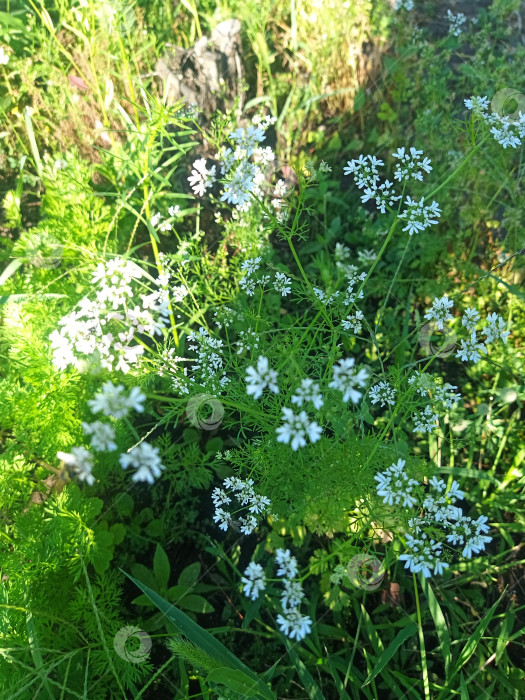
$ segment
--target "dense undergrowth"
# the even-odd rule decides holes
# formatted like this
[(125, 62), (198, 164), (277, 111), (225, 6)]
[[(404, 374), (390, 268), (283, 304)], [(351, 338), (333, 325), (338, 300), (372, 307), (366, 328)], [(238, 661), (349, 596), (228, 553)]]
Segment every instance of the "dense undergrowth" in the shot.
[[(523, 142), (525, 136), (524, 7), (518, 0), (466, 3), (294, 0), (117, 3), (17, 0), (0, 13), (1, 44), (0, 405), (1, 636), (0, 685), (2, 698), (520, 698), (524, 692), (524, 433)], [(222, 73), (214, 110), (170, 99), (155, 67), (159, 58), (181, 46), (188, 66), (196, 67), (194, 45), (231, 17), (241, 20), (242, 84)], [(216, 82), (198, 71), (191, 89), (205, 99)]]

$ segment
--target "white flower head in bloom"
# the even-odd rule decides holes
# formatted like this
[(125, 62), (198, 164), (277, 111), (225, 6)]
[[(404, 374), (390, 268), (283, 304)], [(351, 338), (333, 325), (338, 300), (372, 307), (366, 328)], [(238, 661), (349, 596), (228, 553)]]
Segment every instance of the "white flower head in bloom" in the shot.
[(399, 559), (406, 561), (405, 568), (409, 569), (412, 573), (417, 573), (422, 572), (425, 578), (431, 576), (431, 569), (434, 569), (433, 573), (437, 575), (443, 573), (443, 569), (449, 567), (448, 563), (442, 561), (442, 544), (433, 540), (428, 540), (424, 533), (420, 538), (415, 538), (406, 533), (407, 546), (411, 551), (400, 555)]
[(3, 47), (0, 47), (0, 65), (7, 65), (9, 61), (10, 57), (9, 56), (5, 51)]
[(301, 385), (297, 388), (291, 399), (291, 403), (300, 407), (305, 403), (311, 402), (318, 411), (323, 405), (323, 400), (319, 385), (314, 383), (312, 379), (306, 378), (301, 381)]
[(412, 415), (415, 427), (412, 432), (432, 433), (436, 427), (439, 415), (434, 412), (431, 406), (426, 406), (425, 409), (418, 414)]
[(280, 272), (275, 272), (274, 289), (279, 292), (280, 292), (283, 297), (288, 295), (291, 291), (291, 279), (287, 277), (284, 273)]
[(92, 485), (95, 480), (92, 474), (93, 462), (93, 457), (89, 451), (83, 447), (73, 447), (70, 454), (61, 451), (57, 452), (57, 458), (61, 460), (65, 465), (73, 468), (77, 476), (80, 480), (85, 481), (88, 485)]
[(485, 344), (479, 342), (475, 330), (472, 330), (470, 338), (466, 341), (462, 339), (460, 340), (461, 346), (455, 355), (465, 362), (469, 360), (477, 363), (481, 358), (481, 353), (486, 353), (487, 352)]
[(298, 607), (304, 597), (304, 593), (302, 589), (301, 584), (297, 581), (292, 581), (284, 578), (283, 583), (284, 589), (281, 598), (281, 603), (284, 611)]
[(258, 598), (260, 593), (265, 589), (266, 579), (263, 568), (261, 565), (254, 562), (251, 562), (245, 570), (244, 575), (241, 580), (244, 585), (243, 590), (244, 594), (254, 600)]
[(395, 207), (395, 203), (401, 199), (401, 195), (396, 195), (394, 190), (393, 183), (388, 180), (381, 184), (379, 184), (379, 179), (373, 184), (375, 185), (365, 187), (364, 193), (361, 197), (361, 201), (365, 203), (371, 199), (375, 199), (376, 205), (381, 213), (385, 215), (387, 208)]
[(479, 97), (472, 96), (470, 99), (465, 99), (464, 102), (465, 106), (475, 114), (479, 116), (483, 115), (487, 112), (490, 105), (490, 101), (487, 96)]
[[(214, 521), (219, 524), (220, 529), (227, 531), (230, 525), (237, 525), (242, 533), (246, 535), (252, 534), (258, 523), (257, 516), (266, 515), (271, 511), (271, 504), (269, 498), (261, 494), (256, 493), (253, 487), (254, 483), (252, 478), (244, 481), (236, 477), (227, 477), (223, 483), (223, 489), (215, 488), (212, 493), (212, 497), (216, 510), (214, 517)], [(235, 518), (223, 507), (232, 503), (234, 498), (241, 507), (246, 508), (242, 517)], [(233, 505), (236, 515), (240, 510), (238, 505)], [(226, 460), (228, 451), (223, 454)]]
[(354, 358), (345, 358), (333, 366), (333, 378), (329, 385), (330, 388), (333, 388), (343, 393), (343, 400), (346, 404), (350, 399), (354, 404), (358, 403), (362, 396), (362, 392), (357, 391), (356, 387), (364, 388), (369, 375), (368, 369), (362, 368), (356, 371)]
[(245, 153), (245, 157), (251, 156), (259, 143), (265, 140), (265, 134), (262, 128), (258, 126), (253, 126), (249, 125), (246, 130), (243, 128), (239, 128), (229, 134), (229, 139), (235, 142), (238, 148), (242, 149)]
[(426, 230), (430, 225), (439, 223), (438, 221), (441, 211), (437, 202), (433, 201), (429, 206), (425, 206), (423, 197), (418, 201), (413, 199), (408, 195), (405, 200), (406, 209), (398, 215), (400, 219), (406, 219), (407, 225), (401, 230), (406, 231), (411, 235)]
[(341, 325), (344, 330), (353, 332), (355, 334), (360, 333), (362, 329), (362, 322), (364, 318), (363, 311), (357, 310), (355, 314), (351, 314), (347, 316), (347, 318), (342, 321)]
[(395, 399), (396, 389), (387, 382), (385, 381), (381, 381), (372, 387), (369, 392), (369, 396), (372, 403), (374, 404), (379, 402), (382, 407), (386, 405), (395, 405)]
[(405, 469), (405, 460), (399, 459), (398, 462), (393, 464), (384, 471), (375, 476), (374, 479), (378, 482), (377, 489), (377, 494), (383, 498), (383, 503), (390, 505), (402, 505), (406, 507), (411, 507), (417, 504), (417, 498), (412, 495), (414, 488), (418, 487), (419, 483), (407, 475)]
[(296, 639), (298, 641), (302, 640), (306, 635), (310, 633), (312, 622), (310, 617), (302, 615), (297, 608), (292, 608), (292, 609), (277, 616), (276, 620), (282, 632), (292, 639)]
[(396, 0), (394, 9), (399, 10), (403, 9), (407, 11), (410, 11), (414, 9), (414, 4), (413, 0)]
[(360, 155), (358, 158), (348, 162), (344, 169), (344, 175), (353, 175), (356, 184), (359, 189), (370, 188), (375, 190), (379, 180), (378, 167), (383, 166), (384, 162), (374, 156), (366, 155)]
[(206, 159), (202, 158), (197, 160), (193, 163), (191, 175), (187, 178), (195, 195), (200, 196), (204, 196), (206, 189), (210, 189), (215, 182), (216, 168), (214, 164), (209, 170), (206, 165)]
[(462, 555), (464, 557), (471, 558), (473, 554), (478, 554), (485, 548), (485, 544), (491, 541), (492, 537), (483, 534), (489, 531), (489, 527), (487, 524), (487, 517), (482, 515), (475, 520), (467, 516), (460, 515), (456, 522), (447, 524), (450, 531), (446, 538), (449, 543), (463, 546)]
[(95, 395), (94, 399), (88, 400), (88, 404), (94, 414), (101, 412), (105, 415), (120, 419), (127, 416), (130, 409), (139, 412), (144, 412), (143, 403), (146, 397), (137, 386), (132, 388), (129, 395), (125, 395), (125, 387), (121, 385), (115, 386), (111, 381), (107, 381), (103, 385), (101, 390)]
[(480, 318), (480, 313), (475, 309), (470, 307), (465, 309), (462, 320), (462, 324), (467, 330), (472, 331), (475, 327)]
[(115, 431), (112, 425), (100, 421), (96, 421), (90, 424), (85, 422), (82, 423), (82, 427), (85, 434), (91, 436), (91, 448), (97, 451), (113, 451), (117, 449), (117, 444), (114, 442), (115, 438)]
[(247, 369), (246, 382), (248, 395), (252, 395), (254, 399), (259, 399), (262, 395), (264, 389), (269, 388), (272, 392), (277, 394), (279, 390), (277, 383), (278, 372), (270, 368), (268, 359), (260, 355), (257, 362), (257, 368), (249, 367)]
[[(505, 148), (517, 148), (521, 145), (522, 141), (525, 136), (525, 114), (520, 109), (517, 120), (508, 115), (495, 112), (489, 113), (488, 110), (490, 104), (488, 96), (473, 96), (464, 100), (465, 106), (490, 127), (490, 132), (496, 141)], [(520, 97), (520, 93), (516, 93), (516, 97)]]
[(495, 313), (487, 315), (486, 321), (486, 325), (483, 327), (482, 334), (486, 336), (486, 343), (492, 343), (499, 338), (505, 343), (507, 343), (507, 339), (511, 332), (505, 330), (505, 323), (503, 319)]
[(453, 319), (453, 316), (449, 313), (449, 309), (453, 307), (453, 301), (446, 296), (444, 296), (440, 299), (436, 297), (433, 302), (431, 308), (426, 311), (424, 318), (428, 320), (435, 321), (437, 329), (443, 330), (443, 324), (448, 321)]
[(231, 524), (233, 519), (231, 514), (227, 511), (221, 508), (217, 508), (215, 514), (213, 518), (214, 522), (218, 523), (220, 530), (227, 531), (230, 524)]
[(307, 445), (306, 436), (313, 443), (317, 442), (320, 438), (323, 429), (314, 421), (311, 422), (306, 412), (302, 411), (297, 415), (293, 413), (292, 409), (282, 407), (283, 417), (283, 424), (276, 429), (277, 436), (277, 442), (291, 444), (292, 450), (296, 451), (299, 447), (303, 447)]
[(447, 15), (449, 22), (449, 33), (455, 36), (459, 36), (462, 32), (461, 26), (467, 21), (466, 15), (460, 12), (455, 15), (449, 8), (447, 11)]
[(396, 165), (396, 170), (394, 176), (399, 182), (407, 181), (411, 178), (421, 181), (423, 180), (423, 172), (428, 173), (432, 170), (430, 159), (426, 157), (421, 159), (423, 152), (412, 147), (407, 152), (403, 146), (391, 155), (399, 161)]
[(156, 477), (159, 477), (164, 467), (161, 462), (158, 448), (155, 447), (144, 441), (127, 453), (121, 454), (120, 459), (120, 463), (123, 469), (127, 469), (130, 466), (136, 470), (132, 477), (132, 481), (144, 481), (153, 484)]
[(298, 567), (296, 558), (291, 553), (289, 549), (285, 550), (280, 548), (276, 550), (275, 562), (279, 565), (277, 576), (281, 576), (287, 579), (292, 579), (296, 577), (298, 573)]

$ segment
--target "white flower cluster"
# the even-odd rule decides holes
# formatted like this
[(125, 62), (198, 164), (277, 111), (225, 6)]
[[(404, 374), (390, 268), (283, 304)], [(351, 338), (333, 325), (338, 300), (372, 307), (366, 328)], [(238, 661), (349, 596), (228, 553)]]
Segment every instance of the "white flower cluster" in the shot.
[[(165, 232), (173, 229), (172, 225), (170, 221), (164, 218), (160, 212), (156, 212), (150, 219), (150, 223), (153, 228), (158, 228), (158, 231)], [(174, 218), (178, 216), (180, 212), (180, 206), (176, 205), (177, 206), (170, 206), (168, 210), (169, 215)]]
[[(120, 258), (115, 258), (104, 264), (99, 264), (91, 279), (97, 289), (94, 300), (84, 296), (72, 311), (59, 321), (60, 330), (53, 331), (49, 336), (53, 353), (53, 365), (61, 371), (71, 365), (80, 370), (89, 361), (111, 371), (120, 370), (126, 374), (144, 351), (144, 345), (132, 343), (136, 333), (153, 336), (160, 333), (169, 322), (169, 303), (167, 290), (162, 288), (149, 294), (140, 294), (141, 306), (130, 303), (133, 297), (132, 282), (144, 275), (139, 267)], [(82, 354), (88, 360), (81, 360)]]
[(525, 114), (519, 110), (517, 120), (508, 115), (501, 115), (495, 112), (489, 114), (488, 109), (490, 103), (488, 97), (473, 97), (464, 100), (465, 106), (491, 127), (490, 132), (496, 141), (506, 149), (507, 147), (516, 148), (520, 146), (525, 135)]
[(103, 385), (101, 390), (97, 393), (93, 399), (87, 401), (93, 413), (102, 413), (103, 415), (117, 419), (125, 418), (131, 409), (132, 410), (142, 413), (144, 410), (143, 404), (146, 398), (138, 387), (133, 387), (128, 395), (125, 394), (125, 387), (121, 385), (115, 386), (111, 381), (107, 381)]
[(237, 354), (240, 354), (245, 351), (251, 351), (259, 348), (259, 336), (254, 330), (248, 329), (239, 331), (238, 338), (236, 342), (237, 348)]
[[(216, 487), (212, 493), (212, 498), (215, 508), (215, 514), (213, 519), (222, 531), (227, 531), (230, 526), (237, 526), (242, 533), (246, 535), (252, 534), (258, 523), (258, 517), (270, 514), (270, 499), (254, 491), (252, 478), (244, 481), (236, 477), (228, 477), (223, 482), (223, 488)], [(236, 502), (236, 508), (233, 514), (224, 508), (232, 503), (233, 498)], [(240, 516), (236, 515), (241, 509), (245, 509), (244, 514)]]
[(432, 433), (438, 424), (439, 415), (435, 412), (431, 406), (426, 406), (425, 409), (413, 415), (412, 419), (415, 426), (412, 432)]
[(188, 347), (197, 354), (197, 360), (192, 366), (193, 376), (192, 380), (201, 386), (209, 387), (214, 393), (219, 393), (229, 381), (224, 368), (223, 347), (224, 343), (221, 339), (213, 337), (205, 328), (200, 327), (198, 331), (192, 331), (188, 336)]
[(285, 407), (282, 408), (283, 418), (283, 424), (276, 429), (277, 437), (277, 442), (291, 444), (292, 450), (296, 451), (301, 447), (306, 446), (306, 436), (312, 444), (316, 442), (320, 439), (322, 433), (322, 429), (315, 421), (311, 421), (307, 413), (303, 410), (298, 414), (294, 414), (293, 410)]
[(356, 334), (360, 333), (362, 329), (362, 320), (364, 319), (364, 315), (362, 311), (356, 309), (356, 312), (347, 316), (341, 323), (342, 328), (347, 331), (350, 331)]
[[(283, 578), (283, 590), (281, 597), (282, 613), (278, 614), (276, 620), (282, 632), (292, 639), (301, 640), (311, 631), (312, 622), (310, 617), (300, 613), (299, 607), (304, 597), (304, 593), (300, 582), (295, 579), (298, 573), (298, 567), (296, 559), (288, 549), (277, 549), (275, 559), (278, 568), (277, 575)], [(244, 585), (243, 590), (244, 594), (254, 600), (258, 598), (260, 593), (265, 589), (267, 580), (262, 565), (250, 562), (241, 580)]]
[(339, 295), (339, 291), (333, 292), (335, 293), (328, 294), (320, 288), (316, 287), (313, 287), (314, 294), (319, 301), (326, 306), (330, 305), (336, 300)]
[(432, 433), (438, 424), (439, 414), (457, 405), (461, 399), (461, 394), (454, 392), (457, 387), (448, 383), (440, 384), (437, 379), (428, 373), (416, 371), (414, 375), (408, 379), (408, 383), (414, 386), (418, 394), (430, 400), (432, 402), (421, 411), (413, 415), (413, 421), (415, 425), (413, 432)]
[(395, 405), (395, 401), (396, 389), (390, 385), (387, 381), (382, 380), (377, 384), (372, 387), (369, 391), (369, 396), (372, 403), (375, 404), (379, 402), (382, 407), (386, 405)]
[(444, 324), (448, 321), (453, 319), (453, 317), (448, 310), (453, 307), (453, 301), (446, 296), (444, 296), (440, 299), (436, 297), (433, 302), (431, 308), (426, 311), (424, 318), (430, 321), (435, 321), (437, 330), (443, 330)]
[(405, 461), (401, 459), (374, 478), (378, 481), (377, 494), (383, 497), (383, 503), (391, 505), (400, 505), (410, 508), (416, 507), (420, 513), (419, 517), (413, 517), (408, 520), (410, 531), (405, 534), (407, 552), (399, 557), (406, 562), (404, 566), (414, 573), (422, 572), (425, 577), (442, 574), (449, 565), (443, 558), (443, 547), (445, 543), (462, 546), (462, 556), (469, 558), (481, 552), (492, 538), (486, 535), (489, 530), (486, 516), (480, 516), (475, 520), (463, 515), (462, 509), (454, 504), (465, 496), (455, 480), (448, 490), (444, 481), (434, 476), (429, 480), (428, 493), (424, 494), (417, 481), (408, 477), (405, 471)]
[(414, 9), (414, 4), (413, 0), (395, 0), (395, 4), (394, 8), (396, 11), (399, 10), (403, 9), (407, 11), (410, 11)]
[[(245, 272), (244, 276), (240, 279), (239, 284), (240, 288), (249, 296), (253, 296), (257, 285), (263, 287), (270, 283), (271, 278), (270, 275), (257, 275), (262, 260), (260, 256), (248, 259), (241, 264), (241, 269)], [(278, 291), (283, 297), (288, 295), (291, 291), (291, 279), (287, 277), (284, 273), (277, 271), (274, 277), (273, 284), (275, 291)]]
[(161, 462), (158, 448), (155, 447), (144, 441), (128, 452), (120, 455), (120, 463), (123, 469), (127, 469), (130, 466), (134, 468), (135, 472), (132, 477), (132, 482), (143, 481), (153, 484), (156, 477), (159, 477), (164, 467)]
[[(103, 385), (101, 390), (88, 403), (93, 413), (101, 413), (105, 416), (120, 419), (126, 418), (131, 409), (143, 413), (146, 396), (137, 387), (133, 387), (129, 394), (125, 394), (125, 388), (121, 385), (116, 386), (110, 381), (106, 381)], [(158, 449), (142, 441), (138, 446), (126, 453), (120, 455), (120, 464), (125, 470), (129, 465), (136, 469), (132, 481), (146, 481), (152, 484), (164, 468), (160, 461)], [(94, 484), (94, 477), (92, 473), (93, 463), (93, 456), (85, 447), (73, 447), (70, 453), (59, 451), (56, 456), (67, 466), (72, 468), (77, 477), (90, 485)], [(111, 424), (96, 420), (92, 423), (82, 422), (84, 434), (91, 437), (91, 448), (96, 451), (114, 451), (118, 448), (115, 439), (115, 429)]]
[[(503, 319), (497, 313), (492, 313), (487, 316), (481, 329), (481, 334), (485, 336), (485, 340), (480, 340), (477, 335), (476, 326), (480, 319), (480, 315), (478, 311), (470, 307), (465, 310), (462, 320), (462, 325), (471, 333), (467, 339), (460, 339), (460, 348), (455, 355), (463, 361), (469, 361), (478, 362), (481, 358), (481, 353), (487, 354), (487, 346), (500, 339), (506, 344), (510, 331), (505, 330), (506, 325)], [(435, 298), (430, 309), (426, 311), (424, 318), (435, 322), (438, 329), (443, 331), (444, 323), (454, 318), (449, 311), (453, 306), (452, 300), (445, 296), (440, 299)]]
[(358, 268), (353, 265), (347, 265), (345, 268), (345, 274), (348, 280), (348, 285), (343, 298), (343, 305), (348, 306), (354, 304), (357, 299), (361, 299), (365, 296), (362, 289), (358, 294), (354, 291), (354, 287), (357, 286), (358, 282), (365, 280), (367, 275), (367, 272), (358, 273)]
[(435, 377), (427, 373), (416, 370), (414, 374), (408, 379), (408, 383), (414, 386), (418, 394), (424, 397), (432, 399), (433, 403), (438, 403), (442, 404), (443, 409), (448, 409), (452, 408), (458, 404), (462, 398), (461, 394), (454, 392), (458, 387), (448, 383), (440, 384)]
[(333, 366), (333, 378), (328, 387), (338, 390), (343, 394), (343, 400), (346, 404), (350, 399), (354, 404), (358, 403), (362, 396), (362, 392), (359, 392), (355, 387), (363, 388), (366, 384), (369, 374), (367, 369), (361, 368), (357, 371), (354, 358), (347, 358), (341, 360)]
[(406, 220), (406, 226), (401, 230), (406, 231), (411, 235), (426, 230), (430, 225), (437, 224), (441, 211), (437, 202), (433, 201), (429, 206), (425, 206), (423, 196), (419, 201), (413, 200), (410, 196), (406, 196), (405, 202), (406, 208), (399, 214), (399, 218)]
[(215, 182), (216, 170), (215, 164), (208, 169), (205, 158), (196, 160), (193, 164), (191, 174), (188, 180), (195, 195), (200, 197), (204, 196), (206, 190), (211, 188)]
[(270, 368), (268, 358), (260, 356), (257, 362), (257, 368), (252, 367), (248, 367), (246, 376), (247, 394), (253, 396), (254, 399), (259, 399), (262, 395), (264, 389), (268, 388), (275, 394), (279, 393), (279, 388), (277, 382), (278, 373), (274, 370)]
[(291, 402), (295, 405), (302, 407), (304, 403), (311, 402), (315, 409), (319, 410), (323, 405), (323, 400), (319, 385), (314, 383), (312, 379), (307, 378), (302, 380), (301, 385), (296, 389), (294, 394), (291, 399)]
[[(234, 205), (241, 211), (248, 211), (252, 195), (260, 197), (262, 193), (261, 186), (265, 178), (262, 168), (275, 160), (275, 154), (269, 146), (264, 148), (259, 145), (265, 138), (265, 130), (277, 120), (270, 117), (261, 118), (254, 118), (253, 123), (246, 128), (239, 127), (228, 135), (231, 146), (222, 147), (215, 157), (218, 161), (224, 187), (221, 196), (221, 200)], [(211, 189), (217, 178), (217, 172), (215, 164), (208, 168), (205, 158), (194, 161), (192, 172), (188, 180), (196, 196), (203, 197), (207, 189)], [(279, 192), (275, 191), (274, 198), (279, 200)]]
[[(391, 211), (397, 201), (401, 200), (402, 195), (396, 195), (393, 183), (387, 180), (381, 184), (378, 168), (385, 164), (374, 156), (360, 154), (358, 158), (348, 162), (344, 169), (344, 175), (353, 175), (357, 188), (365, 190), (360, 199), (364, 202), (375, 198), (376, 205), (381, 213), (386, 213), (387, 208)], [(398, 217), (406, 220), (406, 226), (402, 229), (411, 235), (426, 230), (431, 224), (437, 224), (441, 211), (437, 202), (433, 201), (430, 205), (425, 206), (423, 197), (418, 201), (409, 196), (405, 197), (405, 208)], [(405, 182), (412, 178), (422, 182), (424, 172), (428, 173), (432, 170), (430, 158), (421, 158), (423, 152), (412, 147), (408, 151), (403, 146), (391, 155), (398, 160), (394, 178), (400, 182)]]
[(447, 15), (449, 22), (449, 33), (457, 37), (462, 33), (462, 25), (466, 23), (467, 19), (465, 15), (461, 12), (454, 14), (449, 8), (447, 11)]
[(390, 505), (402, 505), (406, 507), (412, 507), (417, 503), (417, 499), (412, 493), (415, 488), (419, 488), (419, 482), (413, 479), (409, 478), (405, 471), (405, 460), (399, 458), (398, 462), (393, 464), (384, 471), (373, 478), (378, 481), (377, 490), (377, 494), (383, 498), (383, 503)]
[(284, 591), (281, 596), (282, 614), (277, 615), (276, 619), (282, 632), (292, 639), (301, 640), (311, 631), (311, 617), (300, 614), (299, 607), (304, 596), (300, 582), (292, 580), (298, 575), (298, 567), (296, 559), (288, 549), (277, 549), (275, 560), (278, 566), (277, 575), (283, 578)]
[(407, 151), (402, 147), (392, 154), (394, 158), (399, 159), (394, 176), (399, 182), (407, 181), (411, 178), (415, 179), (419, 181), (423, 181), (423, 172), (428, 173), (432, 170), (430, 159), (426, 157), (421, 159), (423, 152), (412, 147)]

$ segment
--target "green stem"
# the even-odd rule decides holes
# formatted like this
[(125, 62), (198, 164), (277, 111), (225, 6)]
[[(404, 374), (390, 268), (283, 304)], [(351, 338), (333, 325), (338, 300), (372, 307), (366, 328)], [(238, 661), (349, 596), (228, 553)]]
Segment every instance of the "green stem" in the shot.
[(418, 585), (416, 575), (413, 573), (413, 578), (415, 598), (417, 612), (418, 630), (423, 679), (425, 698), (425, 700), (430, 700), (430, 695), (428, 671), (426, 655), (424, 635), (421, 616), (421, 612), (418, 591)]

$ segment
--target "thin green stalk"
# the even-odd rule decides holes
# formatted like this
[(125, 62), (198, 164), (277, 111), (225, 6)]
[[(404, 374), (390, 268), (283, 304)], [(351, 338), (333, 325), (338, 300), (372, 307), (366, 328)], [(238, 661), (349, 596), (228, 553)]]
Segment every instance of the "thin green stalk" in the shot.
[(428, 671), (426, 655), (425, 642), (421, 614), (420, 604), (418, 592), (418, 582), (415, 574), (413, 574), (414, 589), (417, 613), (419, 642), (420, 646), (420, 652), (422, 668), (423, 682), (424, 686), (425, 700), (430, 700), (430, 695)]
[[(156, 135), (156, 129), (152, 129), (152, 132), (148, 138), (145, 151), (144, 160), (144, 178), (146, 179), (149, 174), (149, 157), (150, 149)], [(157, 242), (148, 227), (148, 231), (156, 265), (159, 275), (163, 273)], [(180, 343), (176, 327), (176, 323), (171, 303), (169, 301), (169, 316), (171, 324), (171, 330), (176, 348), (178, 348)], [(149, 202), (150, 198), (148, 185), (146, 180), (143, 187), (146, 215), (148, 222), (151, 218), (151, 211)]]

